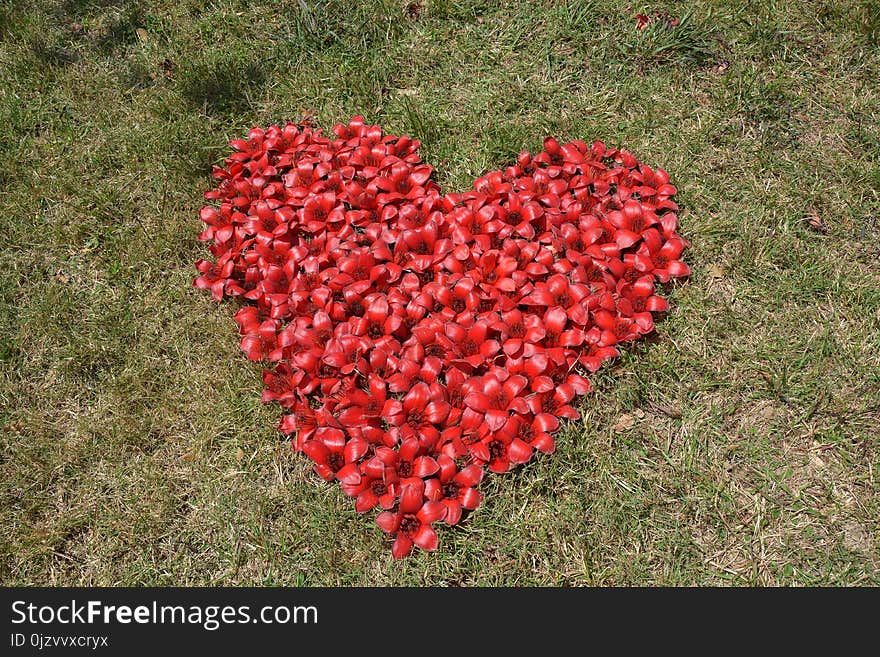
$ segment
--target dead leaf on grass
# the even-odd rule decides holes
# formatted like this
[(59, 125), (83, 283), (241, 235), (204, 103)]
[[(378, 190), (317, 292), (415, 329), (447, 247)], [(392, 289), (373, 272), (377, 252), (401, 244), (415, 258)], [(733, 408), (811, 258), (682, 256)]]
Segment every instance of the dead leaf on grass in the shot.
[(620, 416), (612, 427), (611, 427), (614, 432), (619, 433), (623, 432), (632, 428), (635, 423), (635, 418), (629, 414), (625, 414)]
[(166, 78), (170, 80), (174, 78), (174, 72), (176, 68), (176, 64), (168, 58), (166, 58), (161, 62), (160, 66)]
[(811, 229), (822, 234), (827, 234), (828, 230), (827, 226), (823, 220), (817, 213), (814, 212), (807, 216), (807, 222)]

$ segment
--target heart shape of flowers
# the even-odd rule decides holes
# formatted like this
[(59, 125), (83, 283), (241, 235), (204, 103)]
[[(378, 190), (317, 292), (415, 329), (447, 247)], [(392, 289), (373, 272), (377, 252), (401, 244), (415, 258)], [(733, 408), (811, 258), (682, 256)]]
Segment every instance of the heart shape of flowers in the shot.
[(572, 400), (592, 390), (586, 375), (620, 354), (617, 346), (653, 331), (653, 314), (668, 310), (668, 303), (656, 293), (656, 285), (690, 273), (679, 257), (688, 243), (678, 235), (676, 190), (665, 171), (641, 164), (627, 151), (575, 140), (563, 145), (548, 137), (540, 154), (520, 153), (515, 164), (477, 178), (471, 192), (443, 194), (431, 177), (434, 168), (420, 161), (417, 140), (388, 134), (356, 117), (327, 136), (307, 123), (250, 130), (248, 139), (232, 140), (233, 154), (212, 172), (219, 185), (204, 195), (213, 203), (199, 212), (213, 261), (199, 259), (195, 286), (210, 290), (215, 300), (236, 296), (246, 303), (235, 315), (246, 357), (271, 364), (263, 373), (263, 402), (277, 402), (284, 410), (278, 428), (326, 481), (338, 481), (362, 514), (378, 508), (377, 523), (391, 537), (394, 558), (437, 547), (436, 523), (456, 524), (483, 499), (477, 488), (486, 470), (500, 474), (556, 447), (553, 436), (563, 418), (578, 419)]

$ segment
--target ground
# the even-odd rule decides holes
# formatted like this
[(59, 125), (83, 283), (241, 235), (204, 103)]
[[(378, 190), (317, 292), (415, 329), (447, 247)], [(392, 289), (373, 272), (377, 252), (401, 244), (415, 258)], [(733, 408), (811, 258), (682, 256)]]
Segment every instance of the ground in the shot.
[[(4, 584), (131, 585), (413, 585), (880, 585), (880, 85), (880, 1), (700, 1), (688, 3), (448, 1), (188, 0), (0, 0), (0, 222), (3, 238), (0, 274), (0, 579)], [(323, 483), (273, 430), (279, 410), (259, 404), (260, 370), (238, 351), (233, 303), (218, 304), (192, 286), (192, 262), (203, 255), (197, 215), (211, 168), (249, 127), (311, 116), (325, 128), (360, 112), (392, 132), (417, 136), (444, 189), (463, 190), (478, 174), (511, 162), (522, 148), (537, 150), (546, 134), (625, 146), (647, 163), (667, 168), (678, 188), (692, 277), (669, 293), (673, 308), (651, 338), (594, 377), (596, 392), (580, 401), (582, 420), (565, 425), (557, 454), (485, 482), (486, 502), (459, 527), (441, 530), (441, 550), (394, 562), (382, 531), (356, 513), (338, 487)], [(640, 31), (635, 13), (652, 20)]]

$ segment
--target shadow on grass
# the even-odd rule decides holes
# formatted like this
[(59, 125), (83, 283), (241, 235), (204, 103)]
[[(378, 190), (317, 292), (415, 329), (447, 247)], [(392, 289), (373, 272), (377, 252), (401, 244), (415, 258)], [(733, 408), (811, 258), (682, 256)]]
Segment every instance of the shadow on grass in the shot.
[(206, 113), (210, 115), (227, 114), (231, 113), (238, 114), (246, 112), (253, 107), (252, 95), (262, 86), (266, 78), (266, 72), (259, 62), (232, 59), (218, 62), (200, 62), (181, 70), (179, 78), (179, 86), (182, 97), (193, 106), (204, 108)]
[(67, 48), (40, 41), (31, 44), (31, 51), (40, 64), (47, 67), (64, 67), (76, 63), (79, 59), (77, 53)]

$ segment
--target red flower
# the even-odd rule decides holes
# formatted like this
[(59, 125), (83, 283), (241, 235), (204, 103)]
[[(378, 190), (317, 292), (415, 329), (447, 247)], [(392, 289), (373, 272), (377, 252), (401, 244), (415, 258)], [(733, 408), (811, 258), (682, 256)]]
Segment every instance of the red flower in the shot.
[(433, 445), (439, 437), (439, 432), (436, 425), (442, 423), (449, 414), (449, 405), (438, 391), (430, 389), (424, 382), (415, 385), (403, 398), (402, 402), (397, 402), (391, 407), (390, 412), (386, 419), (392, 425), (397, 427), (403, 440), (415, 436), (424, 445)]
[(213, 299), (220, 302), (232, 275), (235, 263), (231, 259), (225, 258), (214, 263), (201, 259), (196, 262), (196, 267), (201, 275), (194, 280), (194, 286), (201, 289), (207, 289), (211, 291)]
[(438, 540), (436, 532), (431, 525), (445, 517), (446, 508), (442, 503), (424, 499), (424, 485), (421, 481), (417, 484), (408, 484), (403, 486), (397, 511), (385, 511), (377, 517), (376, 522), (385, 533), (396, 535), (392, 548), (392, 555), (396, 560), (408, 555), (414, 545), (425, 551), (432, 551), (437, 548)]
[(411, 437), (403, 440), (397, 450), (384, 447), (377, 448), (376, 455), (380, 462), (392, 469), (404, 484), (411, 483), (424, 479), (436, 473), (439, 467), (435, 459), (422, 453), (424, 450), (423, 446), (417, 438)]
[(483, 415), (483, 420), (491, 431), (498, 431), (507, 420), (510, 412), (526, 412), (527, 408), (525, 400), (521, 395), (528, 383), (525, 377), (517, 375), (511, 376), (502, 382), (494, 374), (486, 374), (479, 380), (479, 391), (475, 390), (467, 394), (464, 400), (465, 405), (470, 411)]
[(500, 333), (502, 337), (502, 350), (508, 357), (516, 357), (522, 353), (524, 344), (537, 344), (545, 337), (545, 331), (540, 317), (530, 313), (523, 314), (518, 308), (501, 313), (500, 319), (492, 324), (492, 328)]
[(364, 513), (373, 509), (377, 506), (387, 510), (392, 508), (396, 502), (400, 491), (400, 485), (398, 476), (394, 469), (388, 467), (375, 456), (364, 464), (360, 481), (356, 484), (342, 484), (343, 489), (348, 496), (356, 497), (355, 510), (359, 513)]
[(425, 483), (425, 497), (430, 500), (440, 502), (446, 507), (445, 522), (452, 525), (457, 524), (461, 518), (462, 510), (473, 510), (479, 505), (482, 495), (474, 489), (482, 479), (483, 471), (478, 465), (473, 464), (458, 470), (453, 459), (441, 453), (437, 458), (439, 469), (437, 477), (428, 479)]
[(512, 438), (502, 432), (498, 431), (490, 434), (483, 438), (482, 441), (473, 446), (471, 452), (478, 461), (485, 464), (490, 471), (497, 473), (503, 473), (508, 471), (512, 465), (517, 465), (525, 463), (531, 458), (532, 448), (518, 438)]
[(450, 322), (445, 325), (445, 332), (452, 344), (452, 349), (455, 356), (450, 363), (457, 367), (472, 370), (491, 360), (500, 350), (498, 341), (487, 338), (489, 329), (488, 323), (482, 320), (477, 320), (471, 326), (466, 328), (457, 323)]
[(345, 427), (361, 427), (372, 424), (376, 424), (384, 417), (391, 414), (394, 407), (394, 400), (387, 399), (386, 383), (378, 376), (371, 373), (368, 377), (368, 391), (355, 387), (349, 390), (337, 409), (339, 422)]
[(596, 326), (602, 330), (602, 336), (599, 344), (603, 346), (611, 346), (620, 342), (638, 339), (640, 332), (640, 327), (634, 320), (627, 317), (616, 315), (609, 311), (603, 309), (598, 311), (594, 315), (594, 319)]
[(536, 449), (542, 452), (549, 454), (555, 451), (555, 442), (550, 434), (558, 429), (559, 423), (556, 417), (548, 413), (540, 413), (533, 417), (529, 416), (515, 415), (510, 418), (500, 432), (506, 442), (510, 444), (517, 442), (517, 449), (525, 455), (526, 453), (531, 457), (532, 449)]
[(589, 289), (584, 285), (577, 283), (571, 283), (567, 277), (560, 274), (553, 274), (548, 278), (546, 283), (542, 282), (537, 283), (532, 293), (523, 299), (523, 303), (535, 305), (542, 305), (549, 308), (559, 307), (564, 310), (566, 315), (575, 323), (584, 326), (589, 322), (588, 313), (582, 301), (589, 295)]
[(331, 191), (315, 196), (310, 196), (303, 207), (301, 215), (301, 223), (309, 232), (318, 233), (324, 230), (328, 224), (343, 222), (345, 218), (342, 206), (338, 204), (335, 194)]
[(652, 244), (643, 244), (636, 255), (642, 259), (644, 271), (651, 274), (658, 280), (665, 283), (673, 277), (684, 277), (690, 275), (690, 267), (679, 259), (686, 243), (681, 239), (673, 238), (659, 245), (656, 241)]
[(315, 463), (315, 470), (324, 480), (331, 481), (336, 478), (343, 483), (350, 484), (359, 483), (361, 478), (357, 463), (367, 453), (368, 447), (366, 442), (352, 438), (347, 441), (341, 429), (330, 427), (321, 427), (315, 431), (314, 438), (303, 445), (302, 449)]

